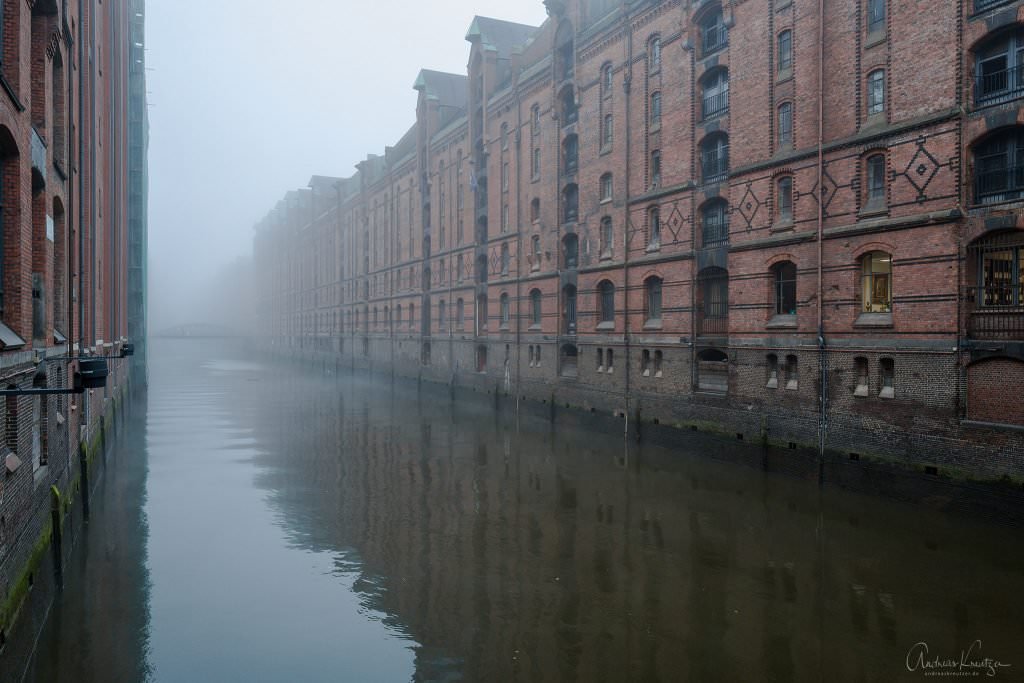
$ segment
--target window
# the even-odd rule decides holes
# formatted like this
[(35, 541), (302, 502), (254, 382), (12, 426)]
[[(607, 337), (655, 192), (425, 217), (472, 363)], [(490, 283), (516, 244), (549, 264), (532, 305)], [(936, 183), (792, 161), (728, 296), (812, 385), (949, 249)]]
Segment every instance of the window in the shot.
[(440, 300), (438, 307), (438, 326), (439, 332), (443, 334), (446, 332), (447, 322), (447, 310), (445, 300)]
[(868, 0), (867, 11), (867, 26), (869, 34), (884, 30), (885, 26), (886, 12), (886, 0)]
[(508, 293), (502, 293), (499, 300), (500, 308), (500, 323), (502, 328), (505, 329), (509, 328), (510, 318), (510, 301)]
[(894, 361), (890, 358), (882, 358), (879, 363), (880, 371), (880, 388), (879, 397), (889, 399), (894, 398)]
[(724, 68), (719, 68), (702, 77), (702, 117), (707, 119), (728, 111), (729, 103), (729, 79), (728, 70)]
[(787, 223), (793, 221), (793, 180), (791, 176), (782, 176), (776, 181), (777, 213), (779, 223)]
[(892, 259), (889, 254), (879, 251), (872, 251), (861, 258), (861, 287), (862, 313), (891, 313), (892, 295)]
[(784, 102), (778, 108), (778, 147), (785, 148), (792, 146), (793, 142), (793, 105), (789, 102)]
[(644, 284), (645, 292), (645, 324), (660, 324), (662, 315), (662, 292), (663, 282), (661, 278), (656, 276), (651, 276), (645, 280)]
[(975, 73), (975, 98), (977, 103), (992, 103), (1011, 100), (1024, 95), (1024, 30), (1016, 30), (999, 34), (993, 39), (988, 41), (976, 52)]
[(600, 230), (600, 254), (602, 258), (611, 258), (613, 251), (613, 237), (612, 220), (608, 215), (601, 219)]
[(561, 356), (560, 360), (561, 370), (561, 375), (565, 377), (576, 377), (578, 370), (578, 350), (576, 346), (572, 344), (566, 344), (561, 347)]
[(601, 176), (600, 183), (600, 195), (601, 201), (610, 201), (612, 198), (612, 192), (613, 188), (612, 181), (612, 173), (606, 173)]
[(615, 316), (614, 305), (614, 300), (615, 288), (611, 281), (603, 280), (598, 285), (598, 298), (599, 322), (613, 324)]
[(795, 264), (789, 261), (783, 261), (772, 266), (774, 306), (774, 315), (779, 316), (795, 316), (797, 312), (797, 295), (796, 284), (797, 272)]
[(542, 316), (542, 296), (539, 289), (534, 289), (530, 292), (531, 312), (531, 326), (539, 328), (541, 324)]
[(532, 270), (538, 270), (540, 266), (542, 257), (540, 237), (537, 234), (531, 237)]
[(578, 218), (578, 188), (576, 184), (568, 184), (563, 191), (563, 221), (566, 223), (574, 223)]
[(729, 168), (728, 137), (724, 134), (710, 134), (702, 141), (700, 150), (702, 177), (704, 183), (720, 182), (727, 177)]
[(871, 156), (867, 160), (867, 200), (868, 208), (874, 208), (882, 206), (886, 203), (886, 186), (885, 188), (886, 162), (884, 154), (876, 154)]
[(478, 345), (476, 352), (477, 373), (485, 373), (487, 366), (487, 347), (484, 345)]
[(477, 297), (477, 330), (482, 332), (487, 330), (488, 324), (488, 298), (486, 294), (482, 294)]
[(501, 184), (503, 192), (508, 192), (509, 188), (509, 166), (508, 162), (502, 163), (501, 172)]
[(660, 211), (656, 206), (649, 211), (648, 218), (649, 238), (648, 243), (649, 247), (658, 247), (660, 244), (661, 231), (660, 218)]
[(578, 235), (570, 233), (566, 235), (563, 241), (564, 257), (564, 262), (566, 270), (575, 270), (578, 266)]
[(698, 276), (698, 292), (697, 299), (698, 305), (697, 328), (697, 334), (701, 336), (723, 336), (728, 334), (728, 271), (718, 267), (711, 267), (701, 270)]
[(641, 370), (642, 376), (646, 377), (650, 376), (650, 372), (651, 358), (650, 350), (644, 349), (641, 355)]
[(540, 178), (541, 158), (541, 150), (538, 148), (534, 148), (532, 156), (532, 165), (531, 172), (533, 180), (537, 180)]
[(502, 275), (508, 275), (510, 266), (510, 251), (508, 242), (504, 242), (501, 246), (501, 269)]
[(727, 244), (729, 239), (729, 224), (728, 203), (723, 199), (719, 198), (707, 202), (701, 211), (702, 231), (702, 243), (705, 248)]
[(509, 145), (508, 135), (509, 131), (508, 124), (503, 122), (501, 125), (501, 150), (507, 150)]
[(699, 24), (701, 36), (702, 52), (702, 56), (706, 56), (724, 48), (728, 43), (728, 33), (727, 28), (724, 22), (722, 13), (719, 8), (714, 8), (716, 9), (704, 17)]
[(464, 275), (463, 271), (464, 271), (463, 261), (461, 257), (456, 257), (456, 277), (458, 282), (462, 282)]
[(976, 201), (980, 203), (996, 203), (1020, 198), (1024, 189), (1024, 128), (1014, 128), (988, 138), (974, 148)]
[(604, 350), (598, 347), (596, 351), (597, 367), (597, 373), (604, 373)]
[(611, 64), (606, 64), (602, 70), (602, 93), (606, 98), (612, 94), (613, 86), (613, 68)]
[(561, 104), (561, 113), (562, 125), (565, 126), (576, 122), (578, 118), (578, 110), (575, 97), (575, 93), (572, 86), (566, 86), (562, 91), (559, 100)]
[(502, 207), (501, 222), (501, 232), (504, 233), (508, 231), (510, 223), (509, 220), (509, 205), (505, 203)]
[(540, 132), (540, 112), (539, 105), (535, 104), (531, 110), (531, 136), (537, 136)]
[(865, 397), (869, 395), (869, 376), (868, 359), (863, 357), (858, 357), (854, 359), (854, 371), (856, 382), (854, 389), (854, 396), (859, 397)]
[(571, 285), (567, 285), (563, 290), (565, 333), (575, 335), (577, 330), (577, 290), (575, 286)]
[(568, 135), (563, 143), (563, 166), (565, 174), (571, 174), (577, 172), (579, 163), (578, 142), (578, 137), (575, 135)]
[(650, 71), (654, 72), (660, 69), (662, 53), (661, 46), (661, 42), (659, 37), (653, 37), (650, 42)]
[(768, 354), (766, 358), (766, 367), (767, 377), (766, 388), (771, 389), (777, 389), (779, 385), (778, 376), (778, 357), (774, 354)]
[(650, 163), (650, 170), (651, 186), (656, 188), (661, 184), (661, 157), (659, 149), (651, 152)]
[(659, 378), (663, 376), (662, 369), (663, 357), (663, 353), (660, 349), (654, 351), (653, 363), (654, 377)]
[(531, 222), (537, 223), (540, 219), (540, 198), (534, 198), (531, 202), (530, 214)]
[(614, 353), (613, 349), (607, 349), (605, 355), (605, 371), (608, 373), (612, 373), (614, 368)]
[(781, 74), (791, 69), (793, 60), (792, 47), (792, 32), (789, 30), (785, 30), (778, 35), (777, 42), (777, 47), (778, 69)]
[(794, 391), (798, 389), (798, 358), (794, 355), (787, 355), (786, 360), (786, 385), (784, 389)]
[(611, 147), (613, 140), (613, 118), (612, 114), (606, 114), (603, 121), (602, 142), (603, 147)]
[[(464, 299), (458, 298), (456, 305), (456, 316), (455, 323), (458, 330), (464, 330)], [(399, 306), (399, 317), (401, 314)]]
[(885, 73), (883, 69), (879, 69), (871, 72), (868, 76), (868, 115), (874, 115), (883, 113), (885, 109)]
[(650, 95), (650, 124), (652, 128), (660, 126), (661, 120), (661, 93), (658, 90)]

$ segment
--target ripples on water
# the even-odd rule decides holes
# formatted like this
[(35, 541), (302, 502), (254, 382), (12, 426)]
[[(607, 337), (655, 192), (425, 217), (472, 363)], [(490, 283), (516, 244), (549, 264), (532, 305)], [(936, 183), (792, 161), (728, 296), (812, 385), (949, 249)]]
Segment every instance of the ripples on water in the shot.
[[(111, 562), (89, 558), (70, 588), (45, 648), (85, 642), (53, 680), (107, 681), (103, 671), (150, 669), (156, 681), (683, 681), (920, 680), (905, 669), (906, 651), (919, 640), (952, 657), (980, 637), (984, 653), (1015, 665), (999, 676), (1024, 671), (1024, 557), (1017, 529), (953, 518), (938, 511), (814, 484), (793, 459), (794, 477), (764, 473), (758, 450), (697, 435), (676, 449), (628, 445), (597, 422), (567, 419), (555, 428), (538, 418), (496, 418), (485, 399), (451, 406), (442, 393), (351, 378), (326, 378), (254, 359), (228, 343), (160, 340), (155, 344), (148, 406), (129, 428), (119, 460), (148, 464), (148, 478), (96, 517), (90, 535), (112, 529), (135, 542), (107, 548)], [(134, 585), (121, 600), (89, 600), (94, 588), (115, 575)], [(104, 650), (81, 635), (107, 629), (122, 647)], [(130, 502), (143, 503), (144, 519), (130, 514)]]

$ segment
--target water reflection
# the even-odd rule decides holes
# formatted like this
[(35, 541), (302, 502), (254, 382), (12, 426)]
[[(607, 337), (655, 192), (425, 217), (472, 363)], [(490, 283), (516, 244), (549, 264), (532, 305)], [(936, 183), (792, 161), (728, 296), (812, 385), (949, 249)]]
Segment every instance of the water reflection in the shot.
[[(539, 417), (499, 418), (488, 398), (451, 405), (445, 393), (348, 377), (316, 377), (305, 370), (258, 360), (227, 344), (161, 341), (156, 346), (146, 423), (129, 429), (148, 469), (143, 518), (131, 514), (132, 492), (110, 510), (131, 538), (108, 550), (116, 561), (93, 566), (86, 590), (70, 588), (49, 651), (69, 642), (85, 643), (75, 666), (38, 680), (137, 680), (149, 671), (155, 681), (722, 681), (920, 680), (905, 669), (907, 650), (920, 640), (953, 657), (980, 637), (984, 653), (1015, 665), (999, 676), (1024, 671), (1020, 614), (1024, 614), (1024, 554), (1014, 529), (965, 521), (937, 511), (818, 485), (794, 453), (770, 454), (771, 468), (799, 475), (765, 474), (756, 451), (696, 435), (672, 449), (624, 444), (619, 427), (576, 417), (553, 424)], [(106, 596), (104, 568), (132, 584)], [(81, 635), (109, 631), (111, 643), (93, 644)], [(125, 676), (103, 675), (121, 658)]]

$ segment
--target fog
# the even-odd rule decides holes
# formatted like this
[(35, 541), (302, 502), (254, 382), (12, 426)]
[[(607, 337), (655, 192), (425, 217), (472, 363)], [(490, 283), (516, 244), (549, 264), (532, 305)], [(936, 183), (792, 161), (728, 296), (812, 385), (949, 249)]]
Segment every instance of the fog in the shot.
[(151, 135), (150, 148), (149, 269), (150, 331), (192, 322), (221, 322), (215, 317), (232, 308), (234, 294), (245, 289), (253, 226), (288, 190), (305, 186), (313, 174), (348, 176), (367, 153), (381, 153), (414, 123), (416, 98), (412, 85), (421, 67), (464, 74), (470, 46), (463, 38), (475, 14), (536, 25), (546, 18), (542, 0), (458, 0), (353, 2), (346, 0), (148, 0), (147, 5), (147, 46)]

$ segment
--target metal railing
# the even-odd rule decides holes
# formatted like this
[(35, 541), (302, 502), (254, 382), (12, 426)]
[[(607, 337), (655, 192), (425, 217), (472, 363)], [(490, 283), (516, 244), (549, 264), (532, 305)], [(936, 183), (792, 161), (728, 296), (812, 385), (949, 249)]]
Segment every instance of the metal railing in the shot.
[(701, 156), (702, 178), (704, 183), (708, 183), (717, 182), (723, 180), (727, 177), (729, 168), (729, 150), (728, 145), (721, 147), (716, 147), (715, 149), (702, 152)]
[(710, 304), (699, 304), (697, 308), (697, 336), (727, 336), (728, 332), (728, 305), (724, 303), (712, 303)]
[(727, 218), (717, 217), (713, 219), (705, 220), (703, 224), (702, 235), (702, 243), (704, 248), (716, 247), (729, 244), (729, 222)]
[(725, 48), (728, 44), (728, 29), (724, 24), (717, 23), (702, 28), (702, 56), (706, 56)]
[(1013, 100), (1024, 96), (1024, 67), (1016, 66), (998, 71), (980, 75), (975, 85), (975, 101), (979, 104), (991, 104)]
[(975, 198), (978, 203), (994, 203), (1019, 198), (1024, 190), (1024, 166), (996, 168), (990, 170), (977, 172), (975, 179)]
[(968, 305), (969, 315), (967, 333), (970, 339), (1024, 340), (1024, 292), (1020, 285), (1002, 284), (990, 285), (966, 287), (963, 291), (963, 300)]
[(702, 115), (703, 119), (707, 119), (713, 116), (718, 115), (727, 111), (729, 107), (729, 91), (725, 90), (714, 94), (705, 94), (702, 99)]

